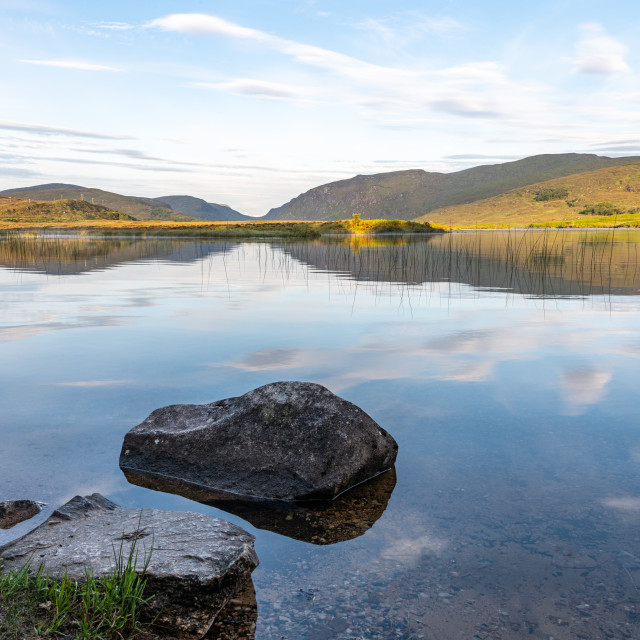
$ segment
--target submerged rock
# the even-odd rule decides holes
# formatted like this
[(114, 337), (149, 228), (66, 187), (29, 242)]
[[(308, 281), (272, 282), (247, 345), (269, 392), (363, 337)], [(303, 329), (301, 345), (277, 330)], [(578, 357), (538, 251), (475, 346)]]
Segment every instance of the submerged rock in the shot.
[(384, 513), (396, 483), (395, 468), (386, 472), (355, 487), (330, 501), (287, 501), (241, 498), (236, 495), (193, 486), (177, 480), (153, 474), (144, 474), (136, 471), (124, 470), (127, 480), (133, 484), (159, 491), (177, 494), (239, 516), (257, 528), (269, 530), (288, 537), (318, 545), (327, 545), (356, 538), (367, 532)]
[(216, 615), (230, 598), (234, 597), (248, 580), (258, 561), (253, 545), (254, 537), (240, 528), (224, 520), (196, 513), (145, 509), (123, 509), (98, 494), (86, 497), (77, 496), (52, 514), (48, 520), (25, 536), (0, 548), (5, 571), (19, 569), (31, 558), (30, 572), (35, 572), (42, 564), (51, 577), (62, 576), (65, 572), (74, 580), (83, 582), (87, 568), (98, 578), (116, 569), (116, 554), (121, 553), (126, 559), (133, 544), (138, 555), (137, 569), (141, 572), (148, 559), (146, 596), (154, 596), (145, 610), (145, 616), (182, 637), (200, 638), (211, 625)]
[(23, 521), (27, 520), (38, 514), (41, 510), (40, 504), (31, 500), (14, 500), (12, 501), (4, 501), (0, 502), (0, 529), (8, 529)]
[(321, 385), (301, 382), (277, 382), (255, 389), (241, 396), (202, 405), (174, 405), (158, 409), (125, 436), (120, 459), (121, 469), (166, 476), (199, 486), (249, 497), (286, 500), (331, 499), (354, 486), (391, 468), (395, 462), (397, 447), (395, 440), (359, 407), (340, 398)]

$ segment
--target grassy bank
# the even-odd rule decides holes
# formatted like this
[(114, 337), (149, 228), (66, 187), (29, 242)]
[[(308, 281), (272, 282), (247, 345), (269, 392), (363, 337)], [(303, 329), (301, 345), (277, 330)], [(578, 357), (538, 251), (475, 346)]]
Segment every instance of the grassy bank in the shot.
[(38, 231), (103, 235), (172, 236), (183, 236), (223, 238), (314, 238), (331, 234), (429, 233), (444, 231), (444, 228), (426, 223), (395, 220), (361, 220), (355, 217), (351, 220), (320, 222), (283, 222), (279, 221), (241, 222), (193, 222), (159, 221), (95, 220), (76, 222), (18, 222), (0, 221), (0, 233)]
[(5, 640), (23, 640), (33, 638), (55, 637), (80, 638), (88, 640), (111, 640), (146, 636), (144, 626), (140, 621), (141, 610), (148, 601), (144, 595), (146, 583), (144, 576), (146, 565), (139, 567), (134, 544), (127, 555), (120, 549), (113, 572), (102, 578), (95, 578), (87, 571), (85, 581), (79, 584), (65, 575), (56, 581), (41, 570), (30, 574), (29, 562), (21, 570), (0, 574), (0, 639)]

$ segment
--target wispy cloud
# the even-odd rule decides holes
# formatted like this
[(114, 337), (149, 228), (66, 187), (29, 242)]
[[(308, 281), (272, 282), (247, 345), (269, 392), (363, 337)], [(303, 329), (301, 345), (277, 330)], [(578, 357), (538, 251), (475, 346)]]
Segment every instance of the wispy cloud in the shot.
[(575, 61), (577, 71), (582, 73), (607, 75), (630, 71), (630, 67), (625, 60), (627, 50), (625, 46), (617, 40), (607, 34), (600, 24), (589, 23), (582, 26), (583, 36), (575, 47), (577, 55)]
[(386, 18), (377, 18), (369, 17), (357, 23), (355, 27), (371, 34), (389, 46), (396, 46), (403, 45), (427, 35), (448, 33), (456, 31), (461, 31), (465, 28), (460, 22), (448, 16), (436, 17), (430, 16), (414, 11), (408, 11)]
[[(342, 104), (349, 103), (361, 109), (365, 115), (375, 118), (382, 114), (386, 115), (411, 112), (443, 113), (469, 118), (499, 118), (519, 117), (540, 106), (532, 95), (541, 88), (521, 85), (509, 81), (500, 65), (490, 62), (478, 62), (441, 69), (386, 66), (372, 63), (332, 50), (286, 39), (263, 31), (242, 26), (211, 15), (201, 14), (174, 14), (150, 21), (145, 27), (167, 31), (213, 37), (223, 37), (250, 41), (278, 52), (303, 65), (323, 69), (342, 81), (334, 99)], [(240, 79), (224, 83), (197, 83), (196, 86), (234, 91), (238, 93), (283, 99), (298, 95), (301, 91), (271, 82)], [(323, 81), (323, 91), (328, 95), (327, 83)]]
[(136, 28), (135, 26), (128, 23), (122, 22), (105, 22), (101, 23), (98, 23), (94, 25), (97, 28), (101, 29), (119, 31), (123, 31), (132, 30)]
[(53, 67), (84, 71), (101, 71), (118, 72), (122, 70), (111, 66), (110, 66), (77, 60), (64, 60), (28, 59), (23, 59), (18, 62), (34, 65)]
[(65, 128), (42, 125), (14, 122), (4, 121), (0, 121), (0, 130), (8, 130), (26, 132), (34, 134), (47, 136), (58, 135), (85, 138), (108, 139), (114, 140), (133, 139), (131, 136), (115, 135)]
[(261, 98), (281, 100), (297, 99), (305, 97), (298, 88), (280, 83), (241, 78), (229, 81), (216, 83), (198, 82), (189, 83), (190, 87), (208, 89)]

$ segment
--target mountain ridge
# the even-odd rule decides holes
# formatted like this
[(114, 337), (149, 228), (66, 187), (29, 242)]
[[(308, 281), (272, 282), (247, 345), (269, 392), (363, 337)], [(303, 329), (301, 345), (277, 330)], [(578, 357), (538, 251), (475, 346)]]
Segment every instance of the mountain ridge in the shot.
[(604, 167), (622, 165), (640, 161), (640, 157), (611, 158), (594, 154), (543, 154), (501, 164), (481, 165), (451, 173), (429, 172), (418, 169), (363, 175), (318, 186), (269, 211), (263, 219), (278, 220), (325, 220), (350, 218), (357, 212), (365, 219), (415, 219), (441, 207), (467, 203), (546, 180), (558, 178)]

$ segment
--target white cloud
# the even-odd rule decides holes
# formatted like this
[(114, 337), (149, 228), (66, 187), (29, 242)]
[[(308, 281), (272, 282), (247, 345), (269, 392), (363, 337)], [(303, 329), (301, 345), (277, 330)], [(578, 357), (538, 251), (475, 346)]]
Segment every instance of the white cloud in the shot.
[(208, 36), (221, 36), (262, 41), (277, 41), (281, 39), (261, 31), (250, 28), (243, 27), (212, 15), (202, 14), (173, 14), (149, 22), (146, 26), (150, 28), (156, 28), (169, 31)]
[(91, 63), (75, 60), (45, 60), (23, 59), (18, 62), (34, 65), (46, 66), (85, 71), (105, 71), (116, 72), (122, 70), (110, 66)]
[(575, 60), (577, 71), (582, 73), (607, 75), (630, 71), (630, 67), (625, 60), (627, 49), (622, 43), (607, 35), (603, 28), (597, 24), (587, 24), (582, 26), (583, 36), (576, 46), (577, 56)]

